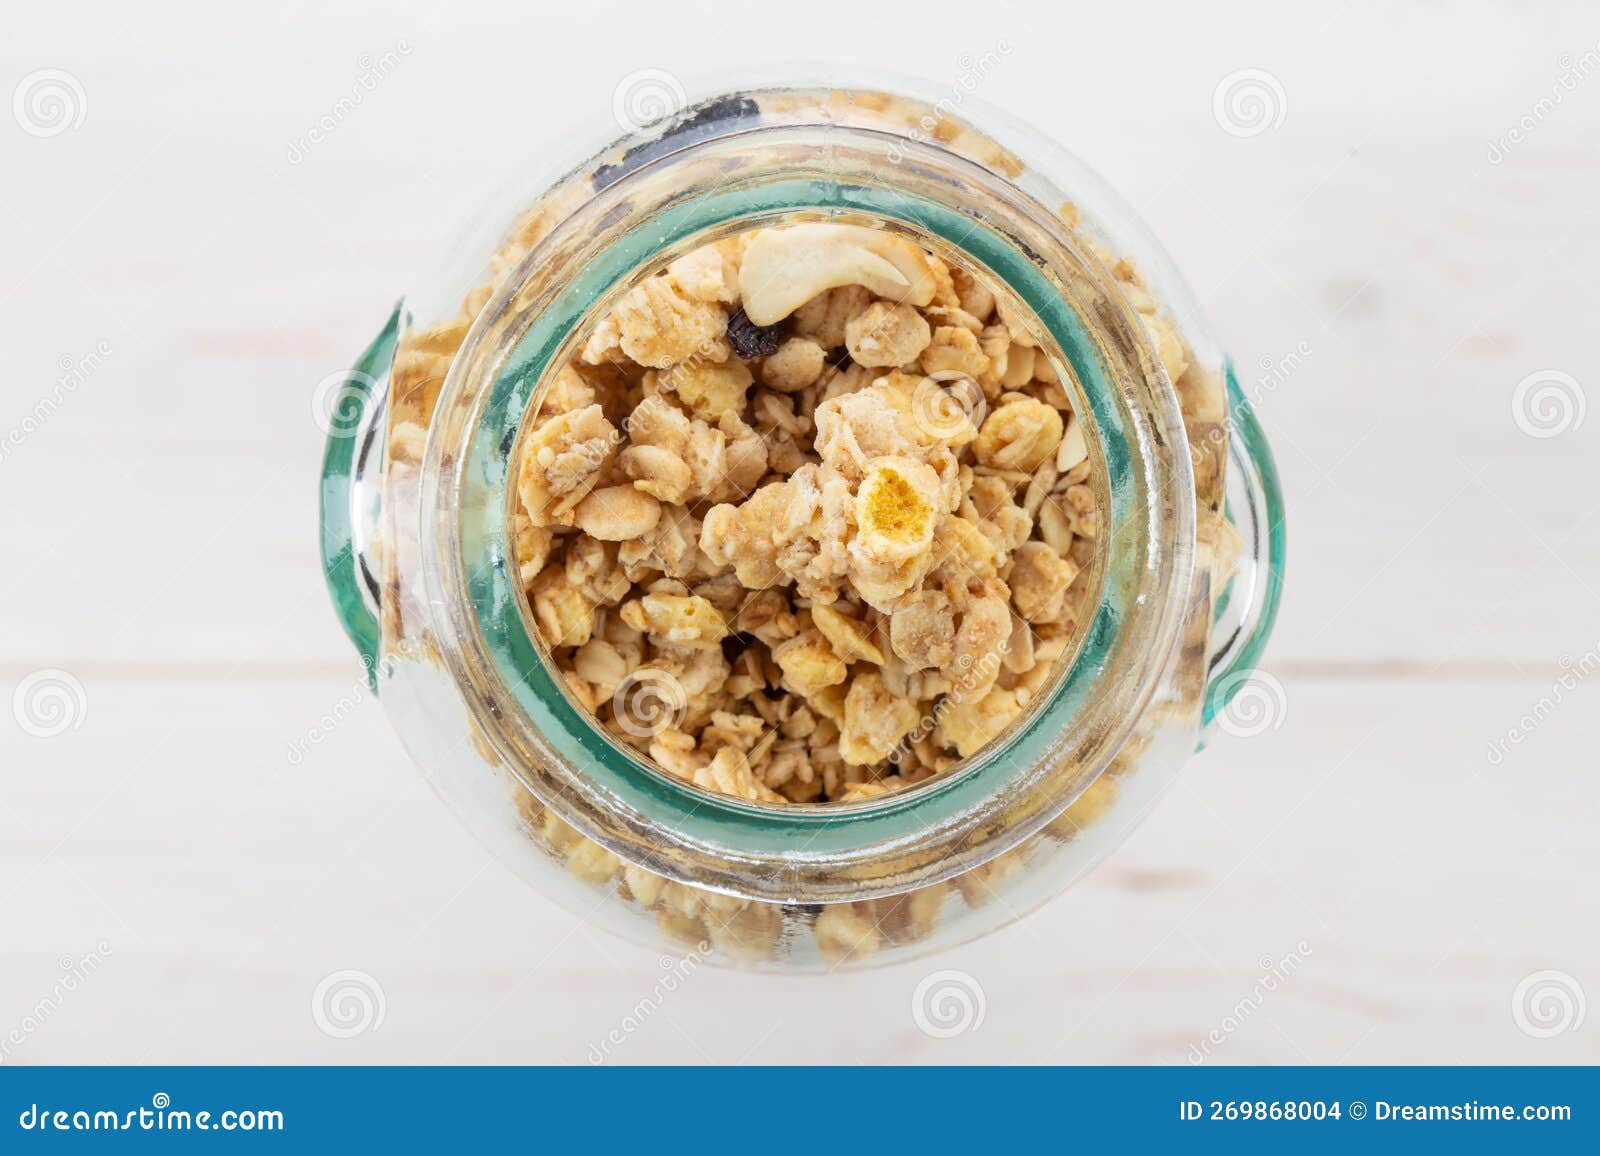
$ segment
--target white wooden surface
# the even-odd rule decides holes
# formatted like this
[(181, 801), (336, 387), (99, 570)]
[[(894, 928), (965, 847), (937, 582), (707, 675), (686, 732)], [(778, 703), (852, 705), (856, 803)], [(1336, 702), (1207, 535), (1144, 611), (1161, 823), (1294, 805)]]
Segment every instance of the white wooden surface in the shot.
[[(1122, 188), (1175, 253), (1243, 369), (1308, 346), (1301, 365), (1260, 402), (1291, 502), (1289, 595), (1266, 665), (1285, 690), (1281, 725), (1253, 738), (1217, 737), (1139, 833), (1092, 877), (1025, 924), (925, 965), (800, 982), (701, 970), (613, 1054), (618, 1061), (1185, 1061), (1251, 991), (1267, 958), (1306, 948), (1302, 968), (1212, 1049), (1213, 1062), (1600, 1061), (1600, 1017), (1546, 1039), (1519, 1030), (1511, 1002), (1525, 976), (1553, 968), (1600, 1000), (1600, 935), (1593, 918), (1600, 679), (1582, 683), (1497, 767), (1485, 755), (1600, 639), (1599, 416), (1550, 439), (1523, 434), (1511, 410), (1518, 381), (1548, 369), (1600, 391), (1595, 341), (1600, 24), (1586, 3), (1159, 6), (922, 3), (900, 12), (829, 0), (766, 18), (683, 0), (676, 4), (279, 6), (23, 6), (8, 17), (0, 74), (6, 93), (41, 68), (66, 69), (83, 90), (83, 123), (45, 139), (0, 112), (0, 335), (9, 354), (0, 390), (0, 431), (18, 428), (71, 361), (110, 349), (51, 417), (0, 458), (0, 676), (10, 690), (41, 667), (69, 670), (86, 690), (78, 728), (35, 738), (0, 709), (0, 1032), (23, 1029), (4, 1061), (582, 1061), (656, 982), (657, 956), (598, 935), (493, 864), (421, 785), (375, 705), (351, 689), (358, 670), (322, 592), (313, 530), (321, 436), (309, 413), (313, 384), (348, 361), (468, 207), (509, 168), (506, 141), (533, 153), (578, 117), (604, 116), (620, 78), (642, 67), (691, 72), (807, 57), (890, 66), (954, 84), (967, 57), (1010, 46), (978, 94), (1051, 130)], [(983, 1025), (949, 1040), (924, 1036), (909, 1013), (916, 982), (939, 966), (967, 971), (987, 995)], [(324, 1035), (309, 1012), (317, 982), (343, 968), (375, 976), (386, 997), (383, 1025), (349, 1040)], [(1229, 136), (1212, 115), (1218, 81), (1245, 67), (1268, 70), (1284, 91), (1282, 124), (1253, 137)], [(290, 148), (401, 40), (411, 51), (296, 164)], [(105, 963), (31, 1028), (62, 964), (105, 943)], [(298, 765), (287, 751), (344, 698), (356, 709)], [(1493, 165), (1488, 146), (1527, 116), (1533, 127)]]

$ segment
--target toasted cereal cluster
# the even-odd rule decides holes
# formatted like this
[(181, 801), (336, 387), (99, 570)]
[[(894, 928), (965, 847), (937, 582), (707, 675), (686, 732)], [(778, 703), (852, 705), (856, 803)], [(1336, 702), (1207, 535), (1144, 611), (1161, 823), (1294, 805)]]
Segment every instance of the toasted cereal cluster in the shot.
[(526, 426), (518, 469), (517, 558), (534, 620), (572, 694), (618, 737), (668, 772), (708, 789), (770, 804), (857, 801), (928, 780), (981, 749), (1019, 716), (1073, 646), (1095, 546), (1098, 507), (1085, 436), (1054, 367), (1012, 304), (977, 276), (886, 230), (810, 222), (746, 232), (694, 250), (631, 289), (593, 329), (577, 356), (559, 371)]

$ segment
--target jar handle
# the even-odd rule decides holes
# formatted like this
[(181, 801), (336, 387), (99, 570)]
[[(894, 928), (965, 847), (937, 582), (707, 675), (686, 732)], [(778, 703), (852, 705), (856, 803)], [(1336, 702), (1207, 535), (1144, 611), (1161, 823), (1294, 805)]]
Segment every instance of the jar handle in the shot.
[(382, 471), (389, 378), (402, 319), (403, 302), (397, 302), (385, 326), (348, 371), (333, 377), (339, 389), (328, 410), (328, 434), (322, 471), (320, 499), (321, 550), (325, 579), (340, 623), (363, 660), (369, 687), (376, 693), (379, 641), (379, 580), (369, 555), (376, 535)]
[(1275, 463), (1251, 403), (1240, 389), (1231, 359), (1225, 364), (1230, 430), (1225, 514), (1242, 539), (1241, 553), (1233, 575), (1218, 597), (1213, 618), (1212, 637), (1216, 641), (1210, 660), (1202, 722), (1207, 727), (1251, 678), (1274, 625), (1280, 601), (1285, 553), (1284, 504)]

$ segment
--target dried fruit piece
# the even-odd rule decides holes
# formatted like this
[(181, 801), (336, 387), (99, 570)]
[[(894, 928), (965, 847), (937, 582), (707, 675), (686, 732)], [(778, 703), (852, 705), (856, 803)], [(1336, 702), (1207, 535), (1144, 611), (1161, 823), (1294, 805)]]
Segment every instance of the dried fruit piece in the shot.
[(770, 356), (778, 350), (783, 338), (782, 327), (776, 324), (760, 326), (751, 321), (742, 306), (730, 316), (727, 326), (727, 339), (734, 353), (741, 358), (749, 358)]
[(925, 464), (903, 457), (875, 458), (868, 467), (855, 499), (855, 516), (858, 528), (851, 552), (874, 562), (900, 563), (927, 552), (932, 543), (937, 514), (936, 501), (941, 488), (937, 475)]

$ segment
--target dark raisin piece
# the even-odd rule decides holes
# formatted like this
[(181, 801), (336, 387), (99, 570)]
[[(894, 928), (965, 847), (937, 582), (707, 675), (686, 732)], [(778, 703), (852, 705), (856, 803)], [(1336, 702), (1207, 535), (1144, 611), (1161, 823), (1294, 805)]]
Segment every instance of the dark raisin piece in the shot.
[(781, 323), (770, 326), (757, 326), (747, 316), (741, 306), (730, 318), (727, 327), (727, 336), (734, 353), (745, 360), (757, 356), (768, 356), (776, 352), (783, 339)]

